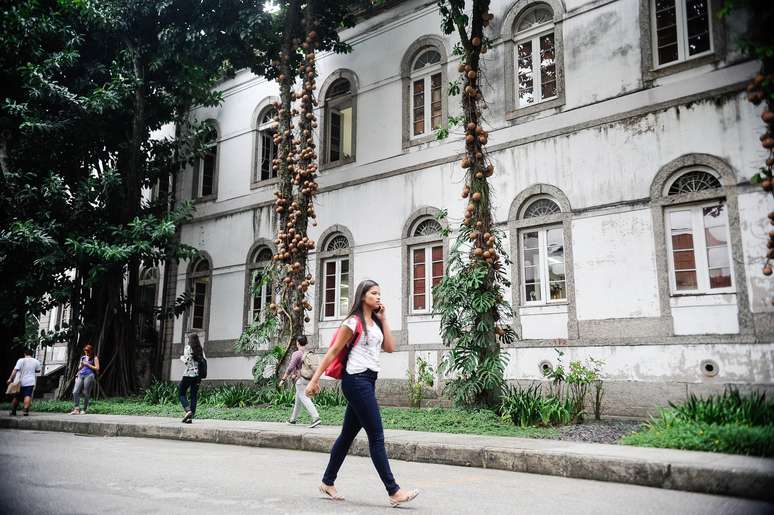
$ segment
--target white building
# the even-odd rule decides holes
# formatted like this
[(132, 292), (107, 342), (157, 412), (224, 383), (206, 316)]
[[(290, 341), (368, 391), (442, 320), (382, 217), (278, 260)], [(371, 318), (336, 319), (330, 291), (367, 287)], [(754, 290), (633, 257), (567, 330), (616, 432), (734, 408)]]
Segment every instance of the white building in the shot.
[[(744, 87), (760, 66), (742, 57), (734, 47), (743, 18), (718, 21), (716, 0), (493, 0), (494, 20), (486, 32), (495, 42), (484, 58), (490, 155), (494, 162), (495, 218), (509, 236), (515, 331), (523, 338), (509, 348), (509, 379), (539, 379), (545, 362), (555, 363), (555, 346), (565, 349), (565, 361), (591, 356), (605, 361), (607, 413), (641, 415), (691, 392), (707, 393), (730, 383), (771, 389), (774, 379), (774, 282), (762, 276), (773, 199), (748, 181), (766, 157), (757, 140), (763, 126), (759, 110), (745, 100)], [(316, 280), (312, 296), (315, 309), (306, 330), (313, 341), (326, 346), (358, 282), (366, 277), (379, 281), (399, 350), (382, 356), (381, 395), (388, 402), (406, 401), (397, 391), (419, 355), (435, 364), (444, 351), (436, 319), (429, 313), (431, 285), (439, 278), (450, 242), (439, 235), (432, 216), (447, 208), (452, 229), (458, 225), (466, 203), (460, 196), (464, 173), (457, 163), (464, 146), (460, 130), (437, 142), (431, 129), (459, 112), (459, 97), (446, 97), (447, 84), (457, 76), (456, 38), (442, 35), (435, 1), (404, 1), (342, 33), (354, 52), (318, 56), (321, 174), (317, 208), (319, 224), (310, 234), (319, 244), (310, 259)], [(196, 215), (182, 230), (182, 242), (202, 249), (202, 260), (170, 270), (175, 284), (165, 293), (171, 298), (190, 288), (196, 297), (192, 310), (164, 330), (169, 379), (181, 376), (179, 356), (186, 333), (197, 330), (204, 338), (211, 380), (249, 380), (255, 357), (235, 354), (233, 346), (254, 311), (267, 297), (247, 298), (251, 276), (271, 254), (275, 230), (270, 113), (278, 92), (276, 84), (242, 71), (222, 85), (224, 104), (195, 114), (212, 121), (217, 132), (217, 152), (179, 180), (179, 197), (196, 199)], [(160, 301), (163, 288), (148, 280), (148, 292)]]

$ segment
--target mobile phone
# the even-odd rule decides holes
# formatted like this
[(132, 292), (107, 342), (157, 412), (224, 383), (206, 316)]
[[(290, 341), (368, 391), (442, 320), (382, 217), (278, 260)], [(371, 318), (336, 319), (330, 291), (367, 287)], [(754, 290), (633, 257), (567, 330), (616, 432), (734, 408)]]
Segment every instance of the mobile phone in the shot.
[(376, 313), (377, 313), (381, 312), (382, 308), (381, 304), (380, 304), (372, 311)]

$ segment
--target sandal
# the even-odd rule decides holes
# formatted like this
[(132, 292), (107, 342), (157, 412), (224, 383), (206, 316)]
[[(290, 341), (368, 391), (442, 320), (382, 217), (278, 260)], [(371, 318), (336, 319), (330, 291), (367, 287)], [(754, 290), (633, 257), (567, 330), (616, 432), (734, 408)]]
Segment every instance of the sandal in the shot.
[(78, 408), (73, 408), (73, 410), (68, 414), (72, 415), (76, 415), (80, 414), (80, 409)]
[(408, 495), (403, 499), (399, 500), (393, 499), (391, 496), (389, 499), (390, 505), (394, 508), (398, 507), (401, 505), (409, 502), (416, 498), (419, 495), (420, 491), (415, 489), (408, 492)]
[(322, 484), (319, 487), (319, 491), (331, 499), (337, 501), (342, 501), (345, 499), (337, 493), (333, 493), (328, 489), (332, 488), (328, 485)]

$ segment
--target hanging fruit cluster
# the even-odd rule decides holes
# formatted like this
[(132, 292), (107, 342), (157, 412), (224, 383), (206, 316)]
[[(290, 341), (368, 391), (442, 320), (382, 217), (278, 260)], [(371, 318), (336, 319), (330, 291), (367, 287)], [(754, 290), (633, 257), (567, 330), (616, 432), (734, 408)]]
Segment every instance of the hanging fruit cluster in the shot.
[[(481, 55), (486, 53), (487, 48), (481, 36), (474, 34), (466, 44), (465, 62), (459, 65), (463, 88), (463, 107), (465, 115), (465, 132), (466, 151), (460, 165), (466, 172), (466, 180), (462, 193), (462, 197), (469, 200), (466, 210), (463, 225), (469, 228), (468, 237), (472, 245), (471, 254), (474, 259), (482, 260), (490, 265), (497, 263), (500, 258), (496, 250), (496, 239), (491, 230), (492, 223), (489, 185), (486, 179), (494, 175), (494, 167), (485, 154), (485, 147), (488, 142), (488, 134), (482, 125), (481, 104), (484, 101), (480, 86), (481, 72), (479, 67)], [(480, 14), (483, 26), (487, 26), (493, 17), (486, 7)]]
[[(766, 125), (766, 129), (760, 138), (761, 145), (768, 153), (765, 163), (758, 175), (762, 189), (770, 194), (774, 194), (774, 176), (773, 172), (774, 164), (774, 74), (765, 75), (759, 72), (747, 86), (747, 99), (756, 106), (765, 103), (764, 111), (761, 115), (761, 119)], [(767, 245), (767, 260), (761, 272), (766, 276), (771, 276), (773, 271), (771, 261), (774, 257), (774, 229), (768, 232), (769, 239)], [(774, 227), (774, 210), (768, 214), (770, 224)], [(770, 301), (774, 306), (774, 297)]]
[[(284, 268), (283, 289), (283, 302), (292, 313), (292, 334), (302, 334), (304, 321), (309, 321), (309, 317), (301, 314), (312, 310), (312, 305), (307, 299), (307, 291), (314, 282), (311, 274), (307, 273), (307, 260), (309, 251), (315, 248), (315, 241), (308, 236), (309, 219), (316, 226), (316, 216), (313, 200), (319, 188), (316, 179), (318, 175), (316, 147), (314, 140), (314, 131), (318, 125), (314, 110), (317, 103), (314, 94), (316, 86), (316, 65), (314, 49), (317, 45), (317, 33), (310, 29), (304, 41), (293, 39), (289, 52), (303, 52), (303, 60), (297, 68), (301, 84), (300, 91), (291, 91), (295, 77), (291, 77), (289, 70), (290, 55), (284, 52), (280, 57), (280, 67), (285, 72), (278, 76), (281, 92), (281, 100), (275, 104), (277, 110), (275, 141), (280, 152), (273, 165), (280, 177), (280, 185), (275, 194), (275, 210), (279, 216), (280, 223), (276, 240), (277, 251), (273, 259)], [(275, 304), (270, 304), (270, 309), (275, 312), (280, 308)]]

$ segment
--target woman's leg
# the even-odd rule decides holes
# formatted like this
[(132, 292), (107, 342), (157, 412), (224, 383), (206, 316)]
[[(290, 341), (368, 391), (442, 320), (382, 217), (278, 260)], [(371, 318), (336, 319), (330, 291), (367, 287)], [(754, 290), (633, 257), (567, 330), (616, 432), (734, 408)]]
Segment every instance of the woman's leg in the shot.
[(79, 373), (76, 378), (74, 387), (73, 392), (73, 398), (74, 408), (80, 409), (80, 396), (83, 389), (83, 378)]
[(188, 388), (189, 384), (188, 382), (190, 378), (185, 375), (181, 380), (179, 384), (178, 390), (179, 396), (179, 400), (183, 408), (186, 412), (190, 411), (189, 408), (189, 403), (186, 397), (186, 392)]
[(301, 396), (302, 392), (299, 388), (299, 382), (302, 380), (298, 379), (295, 384), (295, 400), (293, 410), (289, 421), (296, 421), (300, 413), (302, 405)]
[(85, 376), (83, 382), (83, 388), (84, 406), (83, 410), (85, 413), (88, 409), (91, 394), (95, 381), (95, 376), (92, 374), (88, 374), (90, 375)]
[[(296, 406), (301, 403), (314, 421), (320, 418), (317, 410), (313, 402), (305, 393), (306, 386), (310, 383), (307, 379), (299, 378), (296, 384)], [(294, 408), (294, 420), (297, 415)]]
[(338, 472), (355, 437), (362, 427), (358, 419), (349, 404), (346, 409), (341, 432), (339, 436), (332, 447), (328, 465), (325, 471), (322, 481), (325, 485), (333, 486), (337, 477)]
[(394, 478), (390, 468), (384, 443), (384, 433), (378, 405), (375, 395), (375, 378), (370, 379), (361, 376), (357, 382), (355, 394), (349, 403), (368, 435), (370, 456), (375, 467), (386, 488), (388, 495), (392, 495), (401, 490)]
[(201, 379), (197, 377), (193, 379), (190, 388), (190, 393), (191, 399), (190, 410), (194, 416), (195, 415), (197, 403), (199, 387), (201, 383)]

